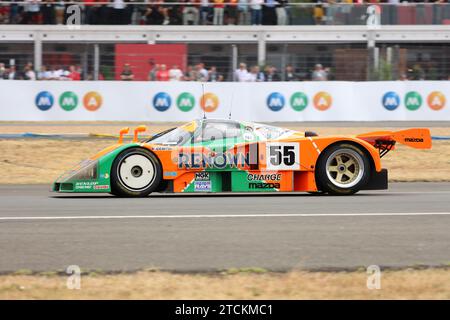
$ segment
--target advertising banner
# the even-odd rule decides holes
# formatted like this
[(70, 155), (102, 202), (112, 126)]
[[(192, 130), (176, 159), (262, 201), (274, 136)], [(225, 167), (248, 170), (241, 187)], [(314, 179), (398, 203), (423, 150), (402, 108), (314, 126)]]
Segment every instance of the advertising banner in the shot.
[(263, 83), (211, 82), (202, 84), (197, 82), (93, 81), (18, 81), (2, 80), (0, 84), (1, 103), (0, 112), (0, 121), (153, 121), (157, 122), (178, 121), (187, 121), (205, 116), (209, 118), (230, 118), (240, 120), (267, 122), (320, 121), (450, 121), (450, 81), (398, 81), (376, 82), (281, 82)]

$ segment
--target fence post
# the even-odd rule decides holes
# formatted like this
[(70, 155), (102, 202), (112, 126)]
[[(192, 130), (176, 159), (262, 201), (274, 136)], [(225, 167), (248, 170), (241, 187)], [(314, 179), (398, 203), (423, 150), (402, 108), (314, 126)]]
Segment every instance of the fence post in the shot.
[(258, 65), (260, 66), (264, 66), (266, 61), (266, 47), (265, 32), (259, 32), (258, 37)]
[(94, 45), (94, 73), (93, 71), (94, 80), (99, 80), (99, 75), (100, 57), (100, 51), (99, 44), (97, 43), (95, 44)]
[(42, 42), (41, 33), (38, 31), (37, 30), (34, 34), (34, 68), (38, 73), (41, 69), (42, 63)]
[(367, 36), (367, 46), (368, 54), (367, 75), (367, 80), (369, 81), (374, 80), (376, 67), (376, 52), (375, 43), (376, 45), (375, 39), (375, 35), (373, 31), (369, 30), (368, 29)]
[(232, 47), (232, 60), (231, 77), (231, 81), (235, 81), (236, 80), (234, 76), (234, 72), (237, 70), (238, 66), (238, 48), (236, 44), (232, 44), (231, 49)]
[(89, 45), (85, 45), (85, 49), (82, 55), (81, 56), (81, 61), (83, 73), (83, 79), (85, 79), (86, 81), (88, 74), (88, 53)]

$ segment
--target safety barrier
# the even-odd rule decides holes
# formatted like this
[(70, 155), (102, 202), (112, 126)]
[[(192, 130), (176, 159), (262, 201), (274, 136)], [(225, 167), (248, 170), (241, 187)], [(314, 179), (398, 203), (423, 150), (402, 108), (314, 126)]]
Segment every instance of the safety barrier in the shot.
[(6, 81), (0, 81), (0, 93), (2, 100), (0, 111), (0, 121), (151, 121), (155, 122), (170, 121), (186, 121), (205, 116), (209, 118), (231, 118), (241, 120), (268, 122), (321, 121), (450, 121), (450, 110), (447, 100), (450, 94), (450, 81), (435, 81), (325, 82), (219, 83), (177, 82), (65, 81)]

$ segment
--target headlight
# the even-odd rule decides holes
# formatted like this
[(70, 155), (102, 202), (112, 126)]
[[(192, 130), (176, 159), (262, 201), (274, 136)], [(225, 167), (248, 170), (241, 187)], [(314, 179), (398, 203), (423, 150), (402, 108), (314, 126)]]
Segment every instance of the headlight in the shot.
[(92, 180), (97, 179), (98, 175), (98, 160), (86, 160), (81, 163), (75, 168), (72, 170), (67, 172), (56, 181), (58, 182), (67, 182), (77, 180)]

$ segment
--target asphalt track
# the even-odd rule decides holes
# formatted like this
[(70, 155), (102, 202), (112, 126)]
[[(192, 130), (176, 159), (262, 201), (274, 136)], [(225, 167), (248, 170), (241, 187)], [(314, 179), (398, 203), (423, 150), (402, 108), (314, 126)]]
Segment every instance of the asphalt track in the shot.
[(78, 265), (83, 269), (100, 269), (106, 271), (128, 271), (146, 268), (181, 271), (203, 271), (250, 267), (259, 267), (277, 271), (296, 269), (333, 269), (365, 267), (374, 264), (384, 267), (399, 267), (423, 265), (436, 266), (450, 264), (450, 183), (392, 183), (389, 191), (368, 191), (349, 197), (315, 196), (306, 194), (248, 195), (225, 194), (215, 195), (154, 195), (144, 199), (125, 199), (95, 195), (66, 195), (49, 193), (48, 186), (0, 186), (0, 273), (26, 269), (37, 271), (64, 270), (70, 265)]

